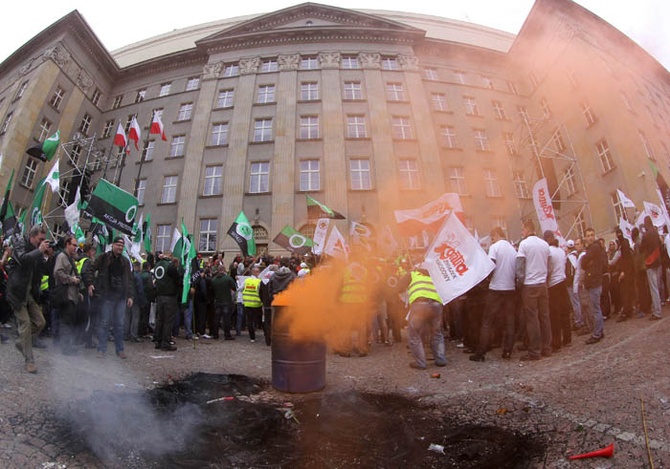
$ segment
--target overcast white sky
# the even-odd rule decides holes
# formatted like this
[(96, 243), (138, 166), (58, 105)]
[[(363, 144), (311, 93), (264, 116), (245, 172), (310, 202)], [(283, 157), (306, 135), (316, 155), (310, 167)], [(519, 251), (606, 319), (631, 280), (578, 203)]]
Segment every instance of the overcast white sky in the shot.
[[(105, 46), (111, 51), (126, 45), (169, 31), (216, 20), (251, 14), (266, 13), (302, 3), (300, 0), (256, 0), (251, 3), (232, 1), (214, 3), (210, 0), (192, 0), (181, 3), (133, 0), (117, 0), (108, 2), (73, 0), (34, 0), (27, 3), (19, 1), (3, 2), (2, 13), (3, 19), (0, 31), (0, 62), (35, 35), (60, 18), (75, 9), (81, 13)], [(518, 32), (533, 4), (533, 0), (417, 0), (413, 2), (394, 0), (333, 0), (315, 2), (347, 8), (391, 10), (427, 14), (467, 21), (514, 33)], [(670, 63), (670, 0), (575, 0), (580, 4), (605, 20), (637, 42), (669, 70)]]

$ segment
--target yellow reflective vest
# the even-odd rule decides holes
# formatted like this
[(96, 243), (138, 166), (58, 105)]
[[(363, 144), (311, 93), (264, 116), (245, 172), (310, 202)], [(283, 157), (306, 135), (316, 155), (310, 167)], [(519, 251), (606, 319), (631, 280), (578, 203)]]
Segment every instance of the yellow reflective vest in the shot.
[(430, 276), (414, 271), (411, 274), (411, 281), (407, 291), (408, 293), (409, 303), (412, 304), (419, 299), (428, 299), (436, 301), (441, 304), (442, 300), (437, 292)]
[(76, 263), (76, 269), (78, 274), (81, 275), (82, 268), (85, 261), (88, 260), (88, 257), (81, 257)]
[(368, 298), (368, 293), (364, 282), (367, 272), (365, 268), (359, 264), (354, 263), (348, 266), (345, 270), (343, 280), (343, 284), (340, 296), (340, 301), (343, 303), (364, 303)]
[(245, 307), (254, 308), (258, 308), (262, 307), (262, 304), (259, 293), (259, 289), (261, 281), (260, 278), (250, 277), (245, 280), (243, 285), (242, 298), (242, 302)]

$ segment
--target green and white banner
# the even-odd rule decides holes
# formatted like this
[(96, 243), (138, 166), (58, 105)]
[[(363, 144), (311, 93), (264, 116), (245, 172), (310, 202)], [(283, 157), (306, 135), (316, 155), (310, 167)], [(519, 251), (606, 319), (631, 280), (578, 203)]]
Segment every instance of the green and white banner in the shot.
[(104, 179), (100, 179), (92, 193), (87, 209), (92, 215), (96, 217), (110, 227), (130, 236), (133, 235), (134, 220), (138, 212), (138, 201), (133, 195), (109, 182)]

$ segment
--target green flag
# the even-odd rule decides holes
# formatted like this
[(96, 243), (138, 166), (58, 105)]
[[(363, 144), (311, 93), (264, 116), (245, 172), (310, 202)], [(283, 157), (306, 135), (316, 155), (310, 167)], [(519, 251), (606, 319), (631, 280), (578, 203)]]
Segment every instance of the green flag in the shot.
[(49, 137), (41, 144), (37, 146), (30, 148), (25, 152), (32, 156), (43, 161), (50, 161), (53, 157), (57, 150), (60, 143), (60, 131), (58, 129), (56, 133)]
[[(43, 201), (46, 184), (44, 177), (38, 183), (30, 210), (30, 226), (42, 224), (43, 220), (41, 207)], [(19, 221), (22, 226), (26, 227), (26, 216), (29, 211), (24, 211), (21, 216)]]
[(9, 224), (11, 223), (12, 230), (16, 222), (16, 218), (12, 207), (10, 201), (10, 194), (13, 182), (14, 174), (14, 169), (12, 169), (9, 180), (7, 184), (2, 203), (0, 206), (0, 221), (2, 224), (2, 230), (4, 235), (7, 236), (7, 231), (10, 229)]
[[(195, 243), (189, 242), (188, 250), (186, 256), (184, 264), (185, 267), (184, 272), (184, 277), (181, 303), (187, 303), (191, 282), (190, 280), (193, 274), (192, 269), (193, 260), (196, 258), (197, 254), (195, 247)], [(186, 229), (182, 221), (182, 223), (183, 230)]]
[(286, 225), (278, 235), (272, 240), (277, 244), (290, 251), (300, 255), (306, 254), (310, 252), (314, 244), (312, 240), (290, 226)]
[(148, 213), (145, 221), (144, 222), (142, 227), (144, 244), (144, 248), (147, 253), (151, 252), (152, 246), (152, 237), (150, 213)]
[(92, 193), (87, 208), (89, 212), (110, 227), (115, 229), (129, 236), (133, 234), (133, 223), (138, 211), (138, 201), (133, 195), (109, 182), (104, 179), (100, 179)]
[(309, 220), (316, 220), (320, 218), (341, 219), (346, 219), (342, 214), (331, 209), (324, 204), (317, 201), (308, 195), (306, 196), (307, 204), (307, 212)]
[(245, 256), (252, 256), (256, 254), (256, 248), (255, 241), (253, 237), (253, 229), (243, 211), (242, 211), (227, 232), (236, 242)]

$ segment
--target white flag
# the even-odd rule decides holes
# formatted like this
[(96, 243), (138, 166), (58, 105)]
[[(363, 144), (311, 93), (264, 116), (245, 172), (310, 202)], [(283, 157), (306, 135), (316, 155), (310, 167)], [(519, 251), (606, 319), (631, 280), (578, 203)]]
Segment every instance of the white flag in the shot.
[[(645, 209), (644, 216), (650, 216), (654, 226), (659, 227), (665, 225), (665, 217), (663, 211), (659, 205), (649, 202), (645, 201), (643, 203)], [(641, 219), (644, 220), (644, 217)]]
[(330, 234), (326, 242), (323, 252), (328, 255), (346, 261), (348, 260), (348, 254), (349, 250), (346, 242), (344, 238), (335, 225), (333, 227)]
[(317, 255), (320, 255), (323, 251), (330, 222), (330, 219), (326, 218), (322, 218), (317, 220), (317, 221), (314, 233), (313, 242), (312, 252)]
[(412, 236), (424, 230), (435, 232), (439, 229), (445, 217), (452, 211), (463, 212), (459, 195), (454, 193), (445, 193), (437, 199), (430, 202), (416, 209), (400, 210), (395, 210), (394, 215), (400, 232), (406, 236)]
[(465, 293), (482, 281), (494, 269), (495, 265), (460, 220), (452, 213), (447, 218), (427, 252), (423, 265), (429, 272), (435, 286), (444, 304), (448, 303), (459, 296)]
[(624, 238), (628, 240), (631, 246), (632, 246), (632, 230), (634, 226), (626, 220), (620, 216), (619, 221), (619, 227), (621, 230), (623, 234)]
[(378, 243), (383, 253), (390, 254), (394, 253), (395, 251), (399, 249), (399, 245), (394, 236), (389, 225), (386, 225), (382, 232)]
[(59, 159), (56, 160), (53, 166), (46, 177), (45, 182), (50, 185), (52, 192), (56, 193), (59, 189), (60, 180), (59, 171)]
[(624, 208), (631, 208), (636, 209), (635, 205), (632, 200), (627, 197), (621, 190), (617, 189), (617, 193), (619, 200), (621, 204)]
[(350, 231), (350, 237), (352, 244), (356, 244), (361, 246), (368, 251), (372, 251), (372, 234), (371, 230), (367, 226), (357, 222), (352, 221)]
[(533, 187), (533, 200), (542, 233), (548, 230), (552, 231), (559, 242), (559, 245), (566, 245), (559, 228), (555, 215), (548, 187), (546, 178), (543, 178), (538, 180)]
[(79, 206), (81, 197), (80, 196), (80, 185), (76, 190), (75, 195), (74, 202), (66, 207), (64, 211), (64, 216), (70, 228), (70, 230), (73, 234), (75, 232), (75, 228), (79, 222), (80, 216), (80, 211)]

